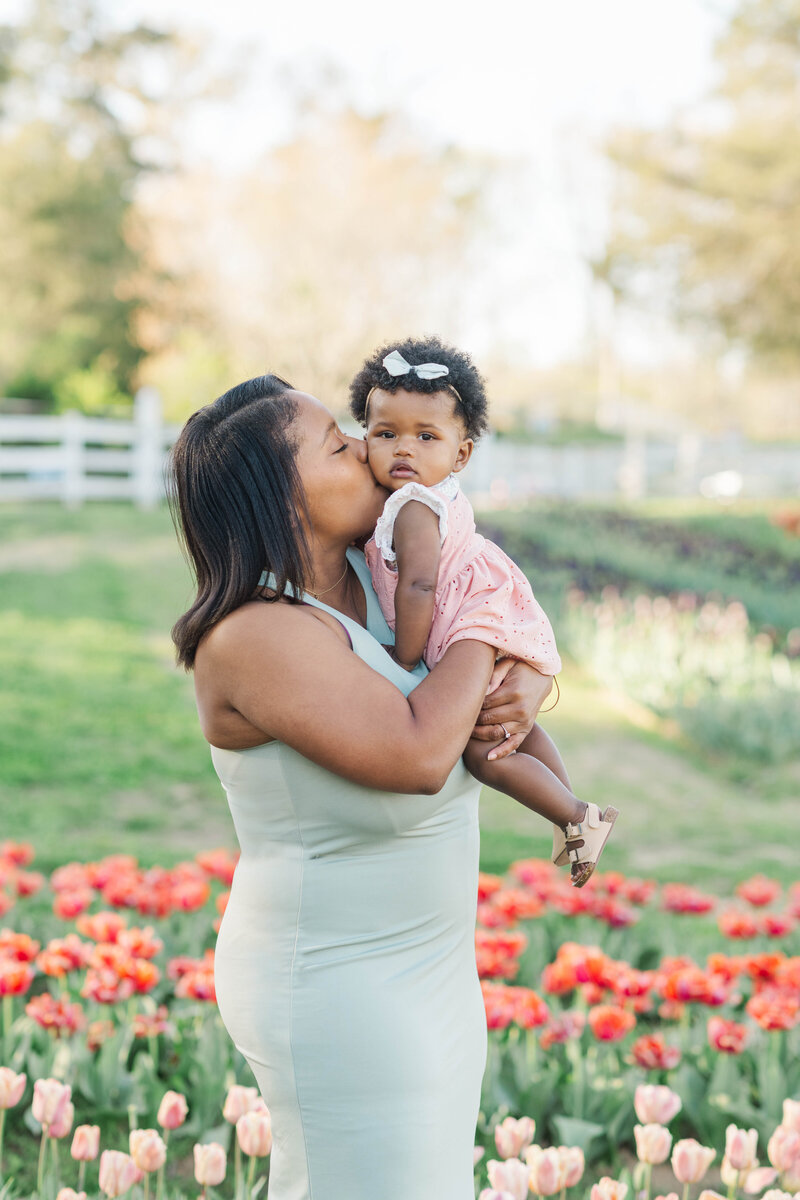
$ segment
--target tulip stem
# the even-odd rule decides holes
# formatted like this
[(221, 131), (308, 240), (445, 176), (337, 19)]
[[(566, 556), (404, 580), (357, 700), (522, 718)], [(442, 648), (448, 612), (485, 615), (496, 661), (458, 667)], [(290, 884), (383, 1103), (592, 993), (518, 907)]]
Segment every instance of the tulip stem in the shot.
[[(652, 1163), (647, 1163), (646, 1177), (645, 1200), (650, 1200), (652, 1180)], [(685, 1196), (683, 1200), (686, 1200)]]
[(3, 1149), (4, 1127), (7, 1109), (3, 1108), (0, 1111), (0, 1186), (2, 1185), (3, 1177)]
[(78, 1179), (78, 1192), (84, 1191), (84, 1182), (86, 1167), (86, 1160), (81, 1160), (79, 1164)]
[(149, 1194), (150, 1190), (149, 1186), (150, 1182), (150, 1173), (146, 1171), (144, 1182), (144, 1200), (149, 1200)]
[[(165, 1163), (162, 1163), (158, 1170), (157, 1176), (156, 1193), (156, 1200), (162, 1200), (163, 1196), (164, 1185)], [(165, 1128), (163, 1138), (165, 1146), (165, 1151), (168, 1147), (170, 1131), (168, 1128)]]
[(246, 1189), (246, 1193), (248, 1197), (251, 1195), (253, 1184), (257, 1159), (255, 1155), (251, 1155), (248, 1168)]
[(3, 1035), (6, 1040), (10, 1033), (13, 1015), (13, 1000), (12, 995), (7, 994), (2, 997), (3, 1019)]
[(687, 1180), (684, 1184), (682, 1200), (688, 1200), (690, 1184)]
[(240, 1200), (242, 1178), (241, 1161), (241, 1148), (234, 1128), (234, 1194), (235, 1200)]
[(42, 1131), (42, 1136), (39, 1153), (37, 1175), (37, 1194), (41, 1197), (43, 1189), (45, 1156), (47, 1139), (48, 1138), (47, 1127), (45, 1126)]

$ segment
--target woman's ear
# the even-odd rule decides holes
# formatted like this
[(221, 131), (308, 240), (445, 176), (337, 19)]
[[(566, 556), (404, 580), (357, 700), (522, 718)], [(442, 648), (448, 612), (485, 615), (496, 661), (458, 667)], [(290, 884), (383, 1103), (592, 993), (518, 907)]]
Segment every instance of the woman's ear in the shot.
[(461, 471), (467, 464), (472, 454), (474, 447), (474, 443), (472, 439), (464, 439), (460, 443), (452, 470), (455, 472)]

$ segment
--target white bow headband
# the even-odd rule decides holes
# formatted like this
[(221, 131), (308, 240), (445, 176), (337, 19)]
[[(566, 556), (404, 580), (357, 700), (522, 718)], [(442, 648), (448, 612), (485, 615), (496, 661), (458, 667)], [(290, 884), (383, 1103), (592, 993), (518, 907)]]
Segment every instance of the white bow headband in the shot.
[(415, 365), (408, 363), (398, 350), (394, 350), (383, 359), (383, 366), (389, 374), (395, 377), (414, 372), (420, 379), (432, 380), (449, 374), (449, 369), (446, 365), (435, 363), (426, 363)]
[[(396, 377), (413, 373), (422, 379), (431, 380), (439, 378), (449, 374), (449, 369), (445, 364), (431, 363), (426, 363), (414, 365), (408, 363), (398, 350), (394, 350), (384, 357), (382, 364), (389, 375)], [(449, 383), (445, 385), (452, 391), (463, 408), (463, 402), (459, 393), (453, 384)], [(365, 402), (365, 419), (371, 395), (377, 385), (375, 385), (370, 389)]]

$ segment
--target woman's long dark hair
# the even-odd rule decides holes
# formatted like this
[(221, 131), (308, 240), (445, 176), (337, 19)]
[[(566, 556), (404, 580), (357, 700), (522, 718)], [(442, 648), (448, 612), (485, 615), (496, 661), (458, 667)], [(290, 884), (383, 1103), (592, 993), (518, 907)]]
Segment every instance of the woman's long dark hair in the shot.
[(265, 375), (238, 385), (189, 417), (171, 451), (167, 493), (175, 526), (196, 579), (197, 595), (189, 610), (179, 618), (172, 630), (178, 663), (191, 670), (199, 641), (221, 619), (253, 597), (264, 569), (276, 576), (274, 599), (283, 595), (288, 583), (296, 596), (304, 592), (309, 568), (308, 544), (299, 518), (306, 502), (295, 462), (296, 444), (290, 431), (297, 412), (290, 385), (275, 375)]

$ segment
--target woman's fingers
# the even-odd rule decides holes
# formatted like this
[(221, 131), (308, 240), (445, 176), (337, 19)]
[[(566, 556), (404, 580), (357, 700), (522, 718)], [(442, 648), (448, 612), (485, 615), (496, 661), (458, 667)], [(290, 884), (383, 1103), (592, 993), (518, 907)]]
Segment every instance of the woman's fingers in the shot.
[(495, 761), (509, 756), (514, 754), (526, 736), (524, 731), (511, 735), (497, 746), (492, 749), (487, 756), (489, 761)]

